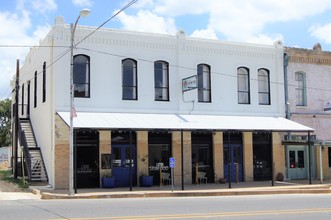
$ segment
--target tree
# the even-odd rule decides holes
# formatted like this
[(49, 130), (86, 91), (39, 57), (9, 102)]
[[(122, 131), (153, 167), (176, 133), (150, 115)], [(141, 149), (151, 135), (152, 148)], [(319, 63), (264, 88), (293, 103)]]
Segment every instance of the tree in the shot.
[(11, 100), (7, 99), (0, 101), (0, 147), (2, 147), (9, 146), (11, 142), (11, 137), (10, 133), (11, 127)]

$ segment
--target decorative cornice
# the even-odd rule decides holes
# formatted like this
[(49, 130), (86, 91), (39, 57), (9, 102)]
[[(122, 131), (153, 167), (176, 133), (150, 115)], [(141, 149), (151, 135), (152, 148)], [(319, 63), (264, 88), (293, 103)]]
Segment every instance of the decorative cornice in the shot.
[(284, 47), (284, 51), (289, 57), (289, 62), (296, 63), (314, 64), (321, 65), (331, 65), (331, 52), (327, 51), (315, 50), (310, 49), (298, 48)]

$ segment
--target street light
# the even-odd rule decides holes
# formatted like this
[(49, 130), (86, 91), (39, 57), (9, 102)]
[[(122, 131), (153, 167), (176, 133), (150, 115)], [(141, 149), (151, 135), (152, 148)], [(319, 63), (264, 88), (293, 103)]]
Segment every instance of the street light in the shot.
[(73, 107), (74, 99), (74, 93), (73, 72), (73, 54), (74, 40), (74, 36), (78, 21), (79, 21), (80, 17), (85, 17), (89, 15), (91, 10), (87, 9), (82, 9), (75, 23), (75, 24), (70, 23), (71, 37), (71, 43), (70, 47), (71, 51), (70, 75), (70, 132), (69, 161), (69, 195), (74, 195), (74, 186), (73, 175), (74, 171), (73, 148), (73, 111), (74, 105)]

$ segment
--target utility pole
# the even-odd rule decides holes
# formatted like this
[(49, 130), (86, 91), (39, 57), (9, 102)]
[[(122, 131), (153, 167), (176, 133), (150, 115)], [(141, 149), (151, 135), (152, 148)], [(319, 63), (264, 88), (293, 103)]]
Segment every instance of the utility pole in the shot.
[(18, 116), (19, 116), (18, 110), (19, 94), (19, 59), (17, 59), (16, 68), (16, 74), (15, 93), (15, 103), (14, 107), (15, 127), (14, 138), (15, 136), (14, 143), (14, 161), (13, 165), (14, 169), (13, 173), (14, 175), (14, 179), (17, 179), (17, 175), (18, 153), (18, 126), (19, 120)]

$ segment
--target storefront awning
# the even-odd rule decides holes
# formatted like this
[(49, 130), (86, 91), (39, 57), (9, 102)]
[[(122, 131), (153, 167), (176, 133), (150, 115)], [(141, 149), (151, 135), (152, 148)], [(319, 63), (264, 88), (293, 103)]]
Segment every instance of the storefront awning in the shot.
[[(153, 130), (157, 129), (164, 130), (213, 130), (226, 131), (230, 130), (239, 131), (281, 131), (304, 132), (313, 131), (313, 129), (282, 117), (269, 117), (247, 116), (231, 116), (209, 115), (194, 115), (172, 114), (155, 114), (133, 113), (111, 113), (89, 112), (77, 112), (77, 117), (74, 118), (74, 128), (106, 129), (115, 130), (121, 129), (148, 130)], [(69, 126), (70, 122), (70, 112), (58, 112), (58, 114)]]

